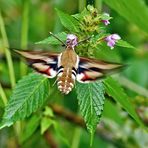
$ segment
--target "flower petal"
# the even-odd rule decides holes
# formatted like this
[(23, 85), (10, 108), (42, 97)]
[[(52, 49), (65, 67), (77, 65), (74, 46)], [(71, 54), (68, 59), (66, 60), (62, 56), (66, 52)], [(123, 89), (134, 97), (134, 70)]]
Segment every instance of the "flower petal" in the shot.
[(112, 40), (111, 36), (112, 38), (112, 35), (110, 35), (106, 37), (105, 40), (106, 41), (108, 42)]
[(116, 41), (109, 41), (108, 43), (107, 41), (107, 46), (111, 47), (111, 49), (114, 48), (115, 42)]
[(120, 40), (122, 38), (117, 34), (112, 34), (111, 37), (111, 39), (116, 40)]
[(110, 24), (109, 20), (102, 20), (102, 21), (106, 26)]

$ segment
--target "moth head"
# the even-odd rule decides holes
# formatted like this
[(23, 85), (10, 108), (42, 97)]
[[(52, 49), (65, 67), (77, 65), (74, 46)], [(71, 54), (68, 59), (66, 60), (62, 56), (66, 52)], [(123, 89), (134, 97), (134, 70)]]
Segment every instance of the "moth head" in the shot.
[(69, 48), (70, 47), (74, 48), (78, 43), (78, 39), (76, 35), (72, 34), (68, 34), (67, 37), (66, 44)]

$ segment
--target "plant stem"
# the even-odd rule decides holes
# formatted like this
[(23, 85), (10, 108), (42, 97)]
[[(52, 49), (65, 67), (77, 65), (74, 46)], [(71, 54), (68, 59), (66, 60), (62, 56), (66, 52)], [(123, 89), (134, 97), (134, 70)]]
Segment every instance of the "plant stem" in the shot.
[[(29, 6), (29, 0), (24, 0), (23, 2), (23, 6), (22, 19), (21, 34), (21, 44), (20, 42), (21, 49), (23, 49), (27, 48), (28, 34), (28, 22)], [(18, 137), (18, 139), (21, 133), (22, 126), (20, 121), (19, 121), (17, 122), (16, 122), (15, 126), (15, 130)], [(20, 65), (20, 72), (21, 76), (24, 76), (27, 72), (27, 67), (21, 60)]]
[(71, 148), (79, 148), (79, 144), (81, 135), (82, 129), (78, 127), (76, 127), (74, 133), (73, 139), (72, 143)]
[[(9, 73), (11, 85), (12, 89), (15, 85), (15, 78), (13, 64), (11, 55), (9, 50), (7, 49), (9, 49), (9, 45), (7, 36), (4, 23), (1, 13), (0, 11), (0, 28), (2, 36), (4, 48), (5, 53), (7, 61)], [(6, 106), (7, 100), (5, 97), (3, 89), (1, 89), (1, 93), (2, 91), (1, 96), (3, 93), (3, 97), (2, 98)], [(15, 131), (18, 137), (19, 137), (19, 135), (17, 131), (18, 131), (19, 128), (20, 130), (20, 122), (19, 125), (14, 126)], [(0, 87), (2, 88), (1, 85)]]
[(0, 28), (3, 42), (4, 50), (7, 61), (9, 74), (10, 78), (11, 85), (12, 89), (15, 85), (15, 76), (14, 71), (12, 58), (9, 50), (7, 49), (9, 49), (9, 45), (7, 36), (5, 27), (4, 22), (0, 11)]
[(78, 2), (79, 12), (81, 12), (86, 6), (86, 0), (79, 0)]
[[(23, 49), (27, 48), (28, 34), (28, 21), (29, 7), (29, 0), (24, 0), (23, 3), (23, 9), (22, 20), (21, 35), (21, 48)], [(27, 67), (22, 61), (20, 64), (20, 72), (21, 76), (25, 75), (27, 71)]]
[(118, 77), (117, 76), (117, 80), (118, 80), (120, 84), (129, 89), (135, 92), (140, 95), (147, 97), (148, 97), (148, 90), (140, 86), (128, 79), (122, 76)]
[(0, 94), (4, 104), (5, 107), (7, 103), (7, 98), (5, 93), (0, 83)]
[(44, 137), (47, 143), (50, 147), (51, 148), (58, 148), (57, 143), (56, 143), (52, 133), (49, 132), (51, 131), (47, 131), (44, 133)]
[(96, 0), (95, 2), (95, 6), (99, 11), (100, 13), (102, 9), (102, 1), (104, 0)]
[[(51, 104), (53, 105), (49, 105), (52, 109), (55, 115), (56, 115), (66, 120), (71, 123), (72, 123), (86, 130), (86, 125), (85, 127), (84, 119), (80, 116), (72, 112), (57, 104)], [(117, 142), (121, 140), (120, 138), (119, 138), (115, 140), (113, 137), (114, 137), (114, 133), (111, 133), (111, 132), (107, 130), (105, 126), (98, 126), (96, 132), (96, 134), (100, 137), (105, 141), (109, 143), (110, 143), (116, 147), (121, 147), (122, 143)], [(81, 129), (80, 133), (82, 131)], [(77, 132), (79, 131), (75, 132), (78, 134)], [(111, 135), (113, 136), (110, 136)]]

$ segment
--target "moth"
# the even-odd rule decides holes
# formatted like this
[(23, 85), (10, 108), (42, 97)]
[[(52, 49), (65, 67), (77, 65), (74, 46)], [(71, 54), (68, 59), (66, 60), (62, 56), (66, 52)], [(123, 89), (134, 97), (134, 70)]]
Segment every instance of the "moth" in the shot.
[[(75, 51), (75, 46), (79, 44), (78, 39), (74, 34), (69, 34), (68, 33), (67, 38), (65, 45), (65, 50), (61, 53), (54, 53), (37, 51), (15, 50), (18, 53), (25, 58), (29, 66), (31, 66), (36, 72), (40, 73), (49, 78), (53, 78), (57, 76), (57, 84), (58, 88), (62, 93), (67, 94), (71, 91), (74, 86), (76, 81), (83, 83), (87, 83), (98, 80), (115, 71), (123, 67), (123, 65), (118, 63), (107, 62), (105, 61), (88, 58), (78, 56)], [(63, 43), (62, 41), (55, 36), (53, 37), (55, 37)]]

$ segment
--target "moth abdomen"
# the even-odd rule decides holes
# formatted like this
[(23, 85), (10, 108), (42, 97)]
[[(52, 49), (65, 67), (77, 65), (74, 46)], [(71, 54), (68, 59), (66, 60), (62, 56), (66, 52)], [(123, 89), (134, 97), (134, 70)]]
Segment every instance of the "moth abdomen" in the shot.
[(72, 74), (72, 69), (68, 68), (66, 68), (62, 71), (64, 72), (58, 73), (61, 75), (59, 76), (58, 77), (58, 81), (57, 86), (58, 84), (58, 89), (65, 94), (68, 94), (72, 89), (74, 85), (75, 79), (74, 77), (76, 77), (75, 74)]

